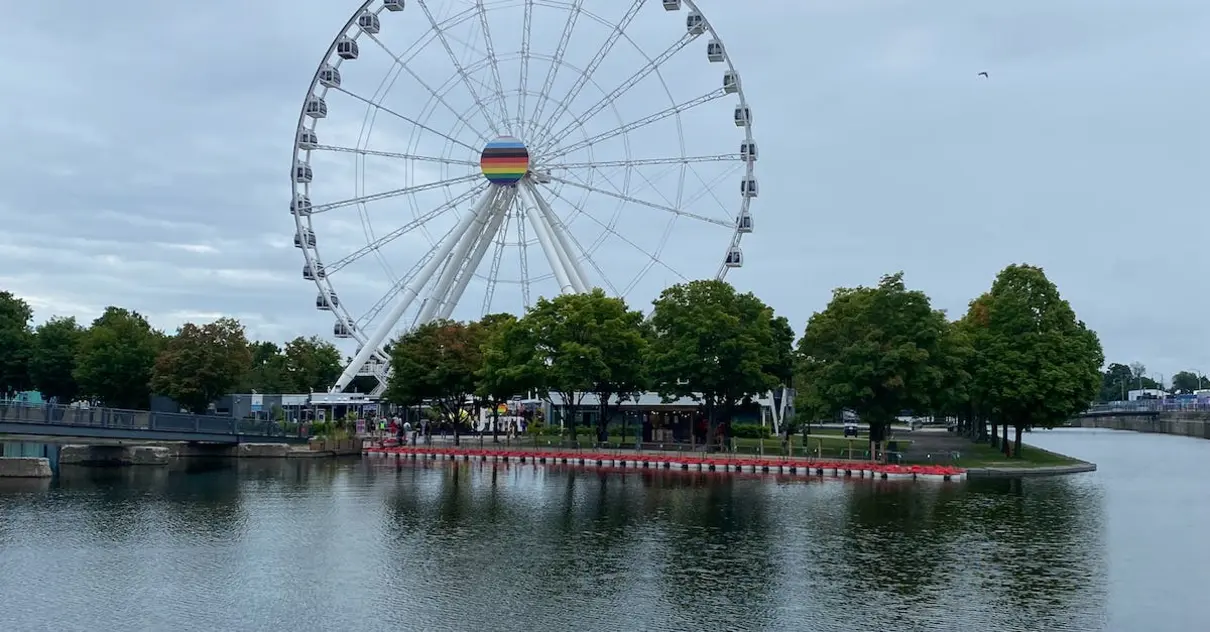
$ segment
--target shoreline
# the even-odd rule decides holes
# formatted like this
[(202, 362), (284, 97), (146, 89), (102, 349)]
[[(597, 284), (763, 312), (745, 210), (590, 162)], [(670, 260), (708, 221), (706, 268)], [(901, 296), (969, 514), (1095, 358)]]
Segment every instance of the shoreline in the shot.
[(702, 471), (732, 473), (795, 474), (803, 476), (826, 476), (854, 478), (961, 481), (965, 478), (965, 468), (943, 465), (898, 465), (859, 461), (834, 461), (802, 458), (745, 456), (723, 453), (701, 453), (638, 451), (598, 451), (534, 449), (487, 449), (422, 446), (398, 448), (366, 447), (363, 454), (396, 459), (528, 463), (536, 465), (569, 465), (681, 471)]
[(1081, 462), (1069, 465), (1063, 465), (1024, 467), (998, 466), (971, 468), (966, 469), (968, 479), (1019, 478), (1029, 478), (1055, 476), (1062, 476), (1081, 473), (1094, 472), (1098, 469), (1095, 463), (1081, 461)]

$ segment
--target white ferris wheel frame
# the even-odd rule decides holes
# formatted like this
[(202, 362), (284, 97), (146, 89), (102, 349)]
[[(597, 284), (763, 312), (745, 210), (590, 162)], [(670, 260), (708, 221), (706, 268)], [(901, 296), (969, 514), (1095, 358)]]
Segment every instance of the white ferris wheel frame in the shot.
[[(488, 183), (481, 175), (476, 185), (473, 177), (442, 181), (343, 201), (310, 205), (311, 155), (321, 149), (349, 151), (338, 147), (304, 146), (303, 133), (314, 133), (321, 117), (311, 117), (307, 110), (315, 96), (322, 100), (333, 87), (320, 80), (325, 68), (338, 70), (345, 61), (338, 53), (338, 46), (350, 40), (355, 43), (368, 33), (358, 22), (364, 14), (380, 15), (420, 7), (450, 52), (439, 27), (455, 19), (447, 16), (438, 24), (422, 0), (364, 0), (329, 45), (312, 78), (296, 124), (291, 175), (291, 212), (295, 226), (295, 241), (304, 254), (304, 277), (313, 281), (318, 291), (317, 304), (327, 300), (326, 310), (336, 315), (336, 329), (345, 328), (345, 337), (356, 339), (361, 347), (330, 390), (341, 393), (357, 375), (373, 375), (380, 384), (373, 394), (382, 394), (389, 371), (389, 357), (383, 347), (388, 335), (415, 301), (429, 288), (415, 325), (449, 317), (474, 277), (504, 220), (518, 201), (518, 230), (523, 230), (527, 219), (558, 284), (561, 293), (586, 292), (594, 287), (574, 251), (589, 259), (587, 250), (576, 241), (574, 249), (567, 229), (535, 183), (532, 171), (514, 186), (506, 187)], [(350, 313), (330, 280), (330, 274), (348, 262), (371, 251), (378, 253), (374, 242), (326, 268), (319, 258), (312, 222), (312, 214), (392, 196), (408, 195), (461, 182), (471, 185), (468, 190), (422, 216), (428, 218), (479, 197), (474, 206), (412, 269), (405, 273), (384, 300), (394, 300), (394, 305), (370, 335), (353, 325), (359, 320)], [(751, 199), (756, 197), (754, 168), (757, 156), (752, 129), (751, 112), (740, 76), (729, 54), (723, 53), (721, 61), (725, 66), (724, 93), (736, 97), (735, 123), (743, 132), (739, 161), (743, 163), (740, 202), (729, 241), (714, 278), (723, 280), (731, 268), (742, 265), (741, 241), (744, 234), (751, 232)], [(521, 131), (528, 131), (537, 141), (530, 145), (531, 155), (550, 149), (561, 149), (549, 157), (555, 158), (575, 151), (558, 145), (580, 119), (569, 110), (571, 98), (559, 104), (555, 116), (546, 120), (553, 129), (540, 131), (541, 116), (536, 113), (532, 121), (520, 120)], [(695, 0), (663, 0), (664, 9), (678, 12), (684, 5), (689, 16), (699, 16), (700, 27), (688, 28), (673, 54), (707, 34), (712, 45), (723, 41)], [(692, 107), (692, 100), (617, 128), (623, 134), (629, 125), (637, 128)], [(617, 34), (598, 51), (598, 58), (606, 54), (619, 37), (628, 37), (622, 33), (646, 0), (633, 0), (625, 22), (615, 28)], [(390, 112), (420, 128), (451, 138), (419, 122), (346, 90), (348, 94), (379, 110)], [(529, 13), (535, 5), (548, 6), (551, 0), (526, 0), (526, 32), (521, 55), (542, 56), (527, 50), (529, 39)], [(573, 21), (567, 25), (555, 56), (546, 56), (554, 66), (578, 70), (561, 59)], [(489, 37), (487, 49), (489, 57), (471, 65), (492, 65), (498, 90), (503, 91)], [(607, 95), (584, 120), (594, 116), (628, 88), (624, 82), (612, 99)], [(600, 59), (588, 65), (569, 97), (576, 96)], [(649, 201), (631, 200), (614, 192), (597, 190), (581, 183), (577, 186), (620, 199), (650, 206)], [(477, 105), (498, 136), (506, 135), (487, 114), (487, 107), (476, 99)], [(500, 3), (475, 0), (474, 9), (487, 24), (486, 5)], [(473, 94), (466, 72), (451, 52), (451, 60)], [(528, 85), (521, 86), (519, 115), (524, 116)], [(554, 129), (563, 114), (571, 115), (574, 121), (558, 131)], [(577, 11), (588, 14), (581, 6), (584, 0), (565, 0), (559, 5), (574, 4)], [(397, 234), (427, 220), (420, 218), (388, 234)], [(594, 137), (570, 144), (575, 149), (593, 145)], [(382, 300), (367, 313), (374, 318), (386, 307)], [(660, 64), (650, 59), (646, 72), (639, 78), (658, 70)], [(424, 161), (425, 157), (400, 154), (390, 156)], [(442, 99), (444, 94), (427, 87), (433, 98)], [(545, 173), (543, 183), (561, 178)], [(407, 61), (396, 57), (394, 62), (406, 68)], [(607, 161), (590, 163), (592, 167), (607, 165)], [(689, 214), (677, 209), (664, 208), (679, 214)], [(691, 162), (692, 158), (681, 155), (682, 162)], [(746, 229), (741, 226), (742, 218), (748, 218)], [(375, 31), (367, 34), (377, 41)], [(485, 305), (494, 289), (490, 287)], [(602, 18), (592, 16), (599, 22), (606, 23)], [(701, 97), (693, 101), (714, 100)], [(305, 180), (299, 169), (307, 171)], [(526, 265), (522, 248), (522, 266)], [(458, 118), (466, 126), (466, 118)]]

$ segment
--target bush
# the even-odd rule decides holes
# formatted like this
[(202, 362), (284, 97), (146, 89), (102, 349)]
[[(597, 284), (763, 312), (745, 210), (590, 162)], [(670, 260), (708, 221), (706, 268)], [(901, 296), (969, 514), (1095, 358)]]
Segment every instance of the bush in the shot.
[(773, 438), (772, 431), (770, 427), (757, 424), (735, 424), (731, 426), (730, 436), (735, 438), (756, 439), (768, 439)]

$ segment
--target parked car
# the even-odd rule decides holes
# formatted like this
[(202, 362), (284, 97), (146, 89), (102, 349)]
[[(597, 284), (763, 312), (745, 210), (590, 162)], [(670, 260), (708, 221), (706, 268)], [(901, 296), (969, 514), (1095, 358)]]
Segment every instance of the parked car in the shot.
[(857, 437), (859, 434), (859, 429), (858, 424), (851, 422), (844, 423), (843, 436), (848, 437)]

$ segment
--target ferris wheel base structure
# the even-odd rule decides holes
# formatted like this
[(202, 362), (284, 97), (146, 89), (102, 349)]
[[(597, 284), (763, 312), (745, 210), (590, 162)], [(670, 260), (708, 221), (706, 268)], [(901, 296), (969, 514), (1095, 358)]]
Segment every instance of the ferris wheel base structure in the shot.
[[(303, 277), (318, 288), (315, 308), (335, 316), (334, 337), (358, 341), (357, 351), (328, 393), (343, 393), (358, 375), (377, 379), (371, 398), (384, 393), (389, 376), (388, 337), (463, 312), (482, 291), (482, 314), (530, 307), (532, 283), (548, 284), (534, 294), (583, 293), (598, 287), (621, 298), (648, 300), (667, 284), (699, 278), (722, 278), (743, 264), (742, 238), (753, 231), (752, 201), (757, 197), (752, 112), (736, 69), (718, 33), (692, 0), (622, 0), (585, 7), (582, 0), (518, 0), (509, 3), (480, 0), (365, 0), (333, 39), (312, 80), (300, 112), (291, 171), (294, 244), (304, 255)], [(386, 294), (371, 304), (336, 291), (351, 272), (362, 288), (374, 272), (360, 267), (369, 264), (387, 273)], [(335, 160), (352, 160), (356, 198), (323, 188)], [(347, 212), (358, 213), (366, 244), (350, 253), (347, 240), (327, 241), (326, 231), (348, 234)], [(320, 122), (364, 111), (363, 121), (336, 121), (330, 131), (318, 130)], [(403, 107), (385, 102), (394, 84), (402, 78)], [(403, 187), (370, 193), (373, 183), (403, 178)], [(503, 262), (509, 248), (517, 250), (517, 272), (510, 276)], [(372, 144), (378, 126), (396, 149)], [(495, 292), (498, 283), (519, 285), (519, 296)], [(666, 21), (668, 28), (630, 28), (647, 20)], [(665, 279), (640, 285), (656, 265)], [(492, 303), (512, 296), (521, 302), (503, 309)], [(397, 275), (392, 266), (411, 264), (407, 272)], [(735, 98), (718, 112), (715, 101)], [(604, 66), (614, 78), (593, 75)], [(370, 175), (372, 158), (383, 171)], [(540, 248), (541, 260), (526, 252)], [(514, 37), (520, 48), (505, 48)]]

